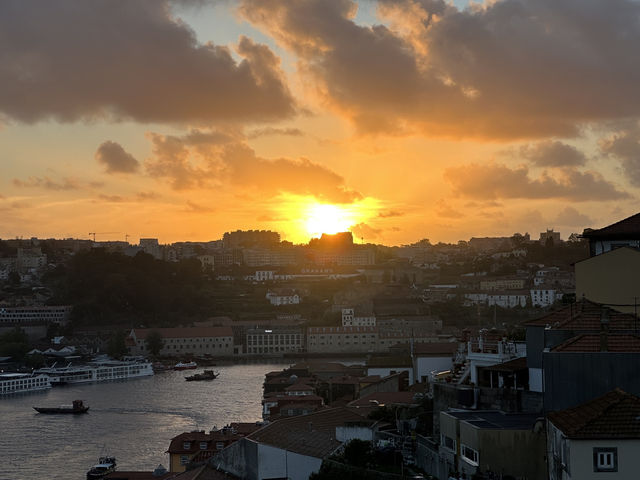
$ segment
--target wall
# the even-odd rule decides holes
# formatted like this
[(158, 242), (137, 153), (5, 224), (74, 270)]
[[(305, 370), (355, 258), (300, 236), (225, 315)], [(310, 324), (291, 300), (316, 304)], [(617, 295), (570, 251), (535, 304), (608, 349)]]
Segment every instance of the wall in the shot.
[(640, 353), (620, 353), (604, 352), (584, 353), (562, 352), (546, 352), (544, 356), (544, 381), (545, 385), (544, 400), (545, 411), (560, 410), (572, 407), (602, 395), (618, 387), (634, 395), (640, 395), (640, 378), (637, 373), (640, 362)]
[(413, 385), (413, 368), (409, 367), (377, 367), (373, 368), (367, 368), (367, 375), (371, 376), (376, 375), (383, 377), (393, 374), (391, 372), (397, 373), (404, 372), (408, 372), (409, 385)]
[(352, 427), (340, 426), (336, 428), (336, 440), (343, 443), (346, 443), (354, 439), (359, 439), (365, 441), (373, 441), (373, 429), (366, 427)]
[(258, 473), (258, 443), (245, 438), (242, 438), (221, 451), (216, 456), (211, 458), (209, 462), (213, 467), (235, 475), (246, 480), (259, 480)]
[(640, 252), (629, 248), (619, 248), (609, 252), (575, 263), (576, 285), (576, 298), (582, 298), (583, 294), (587, 299), (600, 303), (623, 304), (631, 305), (626, 307), (614, 307), (618, 310), (633, 314), (635, 298), (640, 299)]
[[(570, 454), (569, 458), (571, 479), (588, 480), (592, 479), (596, 480), (600, 479), (607, 480), (615, 478), (615, 480), (637, 480), (639, 475), (638, 472), (638, 452), (640, 452), (640, 440), (570, 440)], [(593, 447), (617, 447), (618, 463), (618, 472), (593, 472)]]
[(417, 357), (415, 361), (416, 371), (416, 377), (417, 381), (421, 382), (423, 377), (431, 378), (430, 374), (433, 371), (443, 371), (452, 369), (453, 363), (451, 355), (444, 357)]
[(302, 455), (265, 444), (258, 444), (258, 480), (272, 478), (286, 478), (290, 480), (307, 480), (311, 474), (317, 472), (322, 464), (322, 460), (318, 458)]
[[(546, 444), (546, 439), (543, 432), (536, 433), (531, 430), (510, 430), (504, 429), (498, 430), (482, 429), (478, 430), (478, 447), (480, 468), (483, 472), (489, 470), (499, 474), (507, 474), (519, 478), (523, 477), (529, 480), (543, 480), (547, 477), (545, 456)], [(463, 435), (464, 421), (461, 425), (461, 436)]]

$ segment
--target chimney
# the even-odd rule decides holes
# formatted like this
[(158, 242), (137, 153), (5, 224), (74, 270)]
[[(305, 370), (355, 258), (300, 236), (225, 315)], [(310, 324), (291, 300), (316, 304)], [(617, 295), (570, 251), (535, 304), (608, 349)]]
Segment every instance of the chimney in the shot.
[(601, 311), (601, 316), (600, 320), (601, 324), (600, 339), (600, 352), (608, 352), (608, 345), (609, 323), (609, 310), (607, 307), (603, 307)]

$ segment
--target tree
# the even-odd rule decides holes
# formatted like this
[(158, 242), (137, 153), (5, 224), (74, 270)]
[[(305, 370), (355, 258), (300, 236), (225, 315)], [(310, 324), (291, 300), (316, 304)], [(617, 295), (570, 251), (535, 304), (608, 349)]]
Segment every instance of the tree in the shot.
[(371, 449), (371, 442), (358, 439), (354, 439), (347, 443), (344, 450), (344, 458), (346, 463), (355, 466), (363, 467), (372, 460)]
[(164, 346), (163, 338), (160, 332), (156, 330), (152, 330), (147, 336), (146, 341), (146, 345), (148, 350), (154, 357), (158, 356), (160, 352)]
[(128, 353), (128, 350), (125, 343), (126, 334), (122, 331), (118, 331), (113, 334), (109, 340), (107, 347), (107, 353), (112, 357), (117, 359), (121, 358)]

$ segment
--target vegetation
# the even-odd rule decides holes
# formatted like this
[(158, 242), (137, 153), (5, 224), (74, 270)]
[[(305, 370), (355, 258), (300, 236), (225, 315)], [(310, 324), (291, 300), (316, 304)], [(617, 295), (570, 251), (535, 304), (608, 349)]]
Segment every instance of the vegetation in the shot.
[(152, 330), (147, 336), (146, 341), (146, 345), (148, 350), (152, 356), (157, 357), (164, 346), (164, 341), (162, 336), (160, 332), (156, 330)]
[(109, 340), (107, 347), (107, 352), (112, 358), (120, 359), (128, 353), (128, 351), (125, 343), (126, 335), (125, 331), (118, 331), (113, 334)]

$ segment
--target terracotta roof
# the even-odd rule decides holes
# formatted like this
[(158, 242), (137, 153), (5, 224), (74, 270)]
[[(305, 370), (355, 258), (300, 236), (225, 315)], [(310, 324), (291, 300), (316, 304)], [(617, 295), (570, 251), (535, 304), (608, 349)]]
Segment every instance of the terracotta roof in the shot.
[[(601, 316), (604, 305), (584, 299), (578, 302), (560, 308), (538, 319), (532, 320), (524, 323), (525, 326), (536, 326), (547, 327), (551, 329), (586, 331), (600, 331), (601, 327)], [(609, 312), (609, 330), (634, 330), (636, 326), (637, 322), (632, 314), (618, 312), (610, 309)]]
[(374, 326), (348, 326), (346, 327), (308, 327), (308, 334), (352, 334), (361, 333), (372, 334), (378, 332), (378, 328)]
[[(601, 338), (600, 334), (583, 334), (572, 338), (561, 344), (553, 348), (552, 351), (561, 352), (598, 352), (603, 351), (601, 347)], [(640, 352), (640, 336), (624, 334), (607, 334), (607, 342), (606, 351), (611, 352)]]
[(117, 471), (109, 474), (104, 477), (105, 479), (114, 480), (161, 480), (171, 478), (176, 474), (169, 471), (165, 474), (158, 476), (154, 475), (152, 471)]
[(351, 407), (369, 407), (373, 405), (378, 406), (397, 404), (412, 404), (415, 394), (414, 392), (403, 391), (401, 392), (374, 392), (359, 399), (353, 401), (348, 404)]
[(371, 384), (379, 382), (381, 380), (381, 376), (379, 375), (370, 375), (365, 377), (361, 377), (359, 380), (361, 384)]
[(208, 464), (196, 468), (179, 474), (172, 474), (171, 480), (231, 480), (238, 479), (239, 477), (217, 470)]
[(160, 328), (138, 329), (133, 329), (136, 338), (144, 340), (150, 332), (155, 331), (159, 332), (163, 338), (192, 338), (215, 337), (233, 337), (233, 332), (231, 327), (181, 327), (179, 328)]
[(458, 342), (428, 342), (424, 343), (420, 343), (414, 343), (413, 350), (415, 355), (434, 356), (442, 355), (449, 356), (453, 355), (458, 349)]
[(358, 377), (350, 376), (336, 376), (338, 377), (333, 377), (328, 380), (331, 384), (359, 385), (361, 381)]
[(483, 368), (486, 370), (504, 372), (513, 372), (527, 369), (527, 357), (520, 357), (515, 359), (505, 362), (489, 366)]
[(248, 435), (254, 432), (263, 427), (263, 424), (255, 422), (251, 423), (252, 422), (233, 422), (229, 425), (235, 430), (238, 435)]
[(569, 438), (574, 439), (603, 439), (626, 438), (640, 439), (640, 398), (617, 388), (600, 397), (573, 408), (549, 413), (547, 418)]
[(582, 236), (586, 238), (622, 238), (631, 239), (640, 238), (640, 213), (639, 213), (607, 226), (599, 229), (597, 229), (584, 231)]
[(285, 391), (289, 392), (290, 391), (314, 391), (313, 387), (310, 386), (305, 384), (299, 383), (298, 383), (285, 388)]
[(323, 410), (306, 415), (283, 418), (272, 423), (245, 438), (304, 455), (320, 458), (324, 458), (333, 452), (341, 444), (335, 439), (336, 427), (344, 425), (349, 422), (364, 421), (364, 417), (348, 409), (340, 407)]

